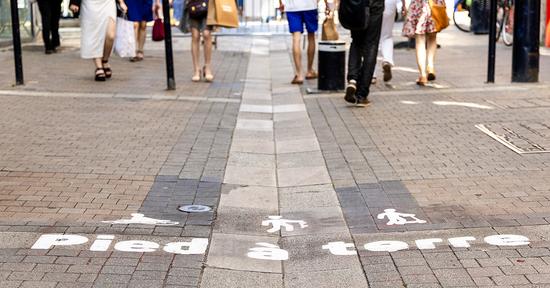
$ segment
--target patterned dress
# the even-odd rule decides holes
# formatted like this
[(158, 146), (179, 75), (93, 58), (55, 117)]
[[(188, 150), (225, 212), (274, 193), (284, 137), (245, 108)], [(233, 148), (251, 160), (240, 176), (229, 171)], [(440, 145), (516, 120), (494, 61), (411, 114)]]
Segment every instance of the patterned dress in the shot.
[[(432, 33), (436, 32), (435, 25), (433, 20), (431, 16), (431, 11), (428, 0), (412, 0), (407, 11), (407, 14), (403, 28), (403, 36), (413, 38), (417, 34), (421, 34)], [(445, 5), (445, 0), (434, 0), (434, 3), (440, 5)]]

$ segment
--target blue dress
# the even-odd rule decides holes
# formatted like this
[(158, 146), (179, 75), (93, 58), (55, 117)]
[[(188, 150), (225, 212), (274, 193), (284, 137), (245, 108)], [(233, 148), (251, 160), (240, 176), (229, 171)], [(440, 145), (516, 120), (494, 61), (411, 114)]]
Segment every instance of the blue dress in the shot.
[(148, 22), (153, 21), (153, 14), (152, 10), (153, 6), (153, 0), (126, 0), (125, 2), (128, 8), (128, 20), (135, 22), (147, 21)]

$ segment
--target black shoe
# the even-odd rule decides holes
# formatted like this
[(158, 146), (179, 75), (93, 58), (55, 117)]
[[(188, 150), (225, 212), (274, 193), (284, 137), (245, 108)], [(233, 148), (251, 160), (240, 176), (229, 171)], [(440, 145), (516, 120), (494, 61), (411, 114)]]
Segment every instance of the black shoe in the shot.
[[(103, 67), (104, 72), (107, 79), (110, 79), (112, 76), (112, 71), (111, 67), (107, 67)], [(108, 60), (106, 61), (107, 60), (102, 60), (102, 64), (105, 66), (105, 64), (108, 64)]]
[(387, 82), (391, 80), (392, 78), (392, 67), (390, 63), (388, 62), (384, 62), (382, 66), (383, 70), (383, 78), (384, 82)]
[(355, 95), (357, 89), (355, 80), (350, 80), (347, 85), (345, 95), (344, 100), (349, 103), (356, 104), (356, 100)]
[(47, 49), (45, 52), (45, 54), (49, 55), (54, 53), (56, 52), (52, 49)]
[[(106, 81), (106, 77), (105, 72), (103, 68), (96, 68), (95, 77), (95, 81), (102, 82)], [(98, 73), (99, 71), (103, 71), (99, 73)]]

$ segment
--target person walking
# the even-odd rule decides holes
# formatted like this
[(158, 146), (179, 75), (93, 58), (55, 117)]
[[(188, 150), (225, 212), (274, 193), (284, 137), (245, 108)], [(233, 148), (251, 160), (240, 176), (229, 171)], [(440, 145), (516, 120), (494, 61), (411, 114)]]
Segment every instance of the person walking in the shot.
[[(211, 69), (212, 50), (213, 46), (211, 33), (214, 27), (207, 25), (207, 12), (208, 0), (185, 0), (184, 11), (180, 25), (180, 29), (185, 33), (191, 32), (192, 36), (191, 47), (191, 51), (194, 71), (191, 81), (196, 82), (201, 81), (201, 75), (207, 82), (211, 82), (215, 79)], [(202, 35), (204, 46), (204, 65), (201, 70), (200, 59), (201, 34)], [(205, 10), (200, 7), (205, 7)]]
[[(116, 30), (117, 7), (114, 0), (70, 0), (70, 10), (74, 13), (80, 13), (81, 41), (81, 57), (84, 59), (92, 59), (96, 67), (95, 74), (95, 81), (104, 81), (112, 76), (112, 70), (109, 61), (113, 46)], [(126, 14), (127, 8), (124, 0), (117, 0), (122, 11)]]
[[(316, 43), (315, 34), (318, 29), (318, 0), (283, 0), (279, 0), (280, 9), (281, 13), (286, 12), (289, 26), (289, 31), (292, 35), (292, 46), (293, 58), (295, 66), (295, 75), (290, 84), (303, 84), (304, 80), (302, 67), (301, 46), (301, 38), (305, 26), (308, 34), (307, 63), (307, 71), (305, 75), (305, 79), (315, 79), (319, 76), (313, 68), (314, 57), (316, 50)], [(328, 0), (324, 0), (325, 2), (327, 15), (330, 13), (328, 2)]]
[[(362, 0), (369, 3), (364, 5), (369, 7), (369, 14), (366, 20), (366, 26), (361, 29), (351, 30), (351, 34), (352, 42), (350, 48), (350, 53), (348, 61), (348, 71), (346, 91), (344, 98), (346, 102), (357, 104), (370, 104), (367, 98), (369, 94), (371, 82), (376, 64), (377, 59), (377, 55), (380, 38), (384, 8), (384, 0)], [(365, 9), (358, 9), (349, 13), (365, 14)], [(344, 20), (340, 12), (341, 22)], [(340, 0), (341, 3), (346, 0)]]
[[(403, 35), (407, 37), (415, 39), (416, 53), (416, 58), (420, 76), (416, 82), (420, 86), (426, 85), (428, 81), (432, 81), (436, 79), (434, 66), (435, 56), (437, 48), (437, 44), (436, 40), (437, 32), (435, 23), (432, 17), (430, 6), (428, 0), (412, 0), (406, 13), (407, 13), (406, 19), (403, 28)], [(435, 4), (445, 6), (445, 1), (443, 0), (433, 0)]]
[[(386, 82), (390, 81), (392, 78), (392, 68), (394, 65), (394, 54), (393, 31), (397, 9), (398, 0), (385, 0), (384, 7), (380, 40), (378, 53), (382, 60), (381, 66), (383, 75), (383, 81)], [(373, 84), (376, 83), (376, 76), (378, 73), (380, 66), (376, 66), (375, 73), (372, 82)], [(405, 0), (401, 0), (402, 4), (402, 14), (404, 15)]]
[(125, 0), (128, 8), (128, 20), (134, 22), (134, 27), (136, 35), (136, 56), (130, 59), (133, 62), (138, 62), (144, 60), (144, 46), (146, 41), (147, 33), (147, 23), (154, 20), (153, 14), (158, 18), (158, 12), (160, 8), (160, 0)]
[(57, 48), (60, 46), (59, 25), (60, 18), (61, 14), (61, 6), (62, 0), (38, 0), (38, 5), (41, 16), (42, 28), (42, 35), (45, 48), (45, 54), (50, 54), (55, 53)]

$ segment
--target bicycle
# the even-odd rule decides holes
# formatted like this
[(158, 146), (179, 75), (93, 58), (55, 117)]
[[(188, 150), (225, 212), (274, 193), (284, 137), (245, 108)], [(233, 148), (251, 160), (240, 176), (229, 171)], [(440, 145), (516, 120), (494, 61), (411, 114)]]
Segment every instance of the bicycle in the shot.
[(500, 0), (498, 4), (497, 13), (497, 42), (500, 36), (502, 37), (503, 43), (507, 46), (513, 46), (514, 17), (514, 5), (513, 0)]
[[(514, 22), (513, 19), (514, 7), (513, 0), (500, 0), (497, 4), (497, 24), (496, 22), (497, 29), (496, 42), (502, 37), (503, 43), (507, 46), (513, 45), (513, 26)], [(472, 0), (456, 0), (455, 2), (453, 16), (453, 22), (458, 29), (464, 32), (471, 32), (471, 22), (470, 11)]]

